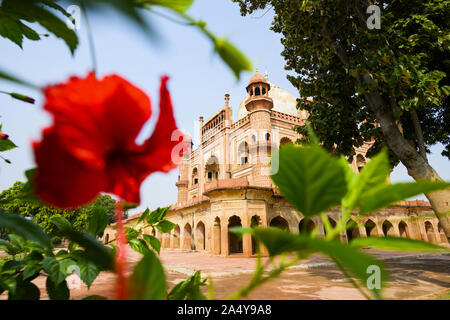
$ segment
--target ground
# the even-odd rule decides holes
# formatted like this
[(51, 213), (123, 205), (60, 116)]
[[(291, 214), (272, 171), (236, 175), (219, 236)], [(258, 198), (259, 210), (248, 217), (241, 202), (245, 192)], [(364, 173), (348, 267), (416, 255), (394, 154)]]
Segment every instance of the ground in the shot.
[[(382, 294), (385, 299), (449, 299), (450, 285), (450, 253), (414, 253), (386, 252), (367, 250), (371, 253), (384, 260), (390, 271), (390, 278)], [(251, 293), (246, 299), (285, 299), (300, 300), (323, 299), (365, 299), (328, 259), (319, 255), (315, 255), (290, 269), (274, 280), (265, 284)], [(212, 277), (214, 285), (216, 298), (225, 298), (249, 281), (256, 261), (254, 258), (232, 257), (220, 257), (198, 252), (186, 252), (162, 251), (161, 257), (167, 271), (168, 282), (171, 287), (180, 281), (184, 280), (196, 270), (201, 270), (203, 276)], [(71, 291), (71, 299), (81, 299), (89, 295), (100, 295), (110, 298), (114, 298), (115, 275), (104, 271), (95, 281), (89, 291), (86, 286)], [(41, 290), (43, 299), (48, 299), (45, 290), (45, 278), (41, 277), (33, 281)], [(128, 253), (130, 268), (141, 257), (130, 249)], [(0, 299), (6, 299), (6, 295), (2, 294)]]

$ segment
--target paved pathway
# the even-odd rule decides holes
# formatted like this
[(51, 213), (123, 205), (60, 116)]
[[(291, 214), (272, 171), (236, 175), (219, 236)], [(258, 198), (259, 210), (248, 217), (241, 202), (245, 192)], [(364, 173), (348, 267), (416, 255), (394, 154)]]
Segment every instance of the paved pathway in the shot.
[[(315, 255), (284, 272), (279, 278), (265, 284), (251, 293), (246, 299), (361, 299), (365, 298), (351, 284), (334, 265), (330, 260), (320, 255)], [(373, 254), (384, 260), (390, 271), (391, 276), (382, 295), (388, 299), (426, 299), (450, 291), (450, 253), (409, 253), (387, 252), (367, 250)], [(255, 265), (256, 259), (233, 256), (228, 258), (215, 256), (197, 252), (163, 251), (161, 257), (166, 269), (168, 281), (170, 288), (180, 281), (184, 280), (196, 270), (201, 270), (203, 275), (213, 278), (216, 298), (223, 299), (250, 281), (252, 271)], [(85, 286), (71, 291), (71, 299), (81, 299), (89, 295), (101, 295), (114, 299), (115, 275), (104, 271), (95, 281), (90, 290)], [(45, 278), (41, 277), (33, 281), (41, 288), (42, 298), (46, 299), (45, 286)], [(139, 260), (140, 255), (130, 250), (128, 255), (130, 268)], [(0, 299), (6, 298), (4, 293)]]

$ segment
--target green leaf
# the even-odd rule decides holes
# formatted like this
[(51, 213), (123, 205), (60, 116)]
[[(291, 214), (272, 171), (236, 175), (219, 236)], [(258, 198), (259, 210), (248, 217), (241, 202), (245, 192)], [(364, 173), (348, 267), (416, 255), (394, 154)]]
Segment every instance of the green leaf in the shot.
[(155, 210), (148, 216), (147, 221), (148, 223), (152, 225), (160, 221), (165, 217), (169, 210), (169, 207), (164, 207), (166, 208), (158, 208)]
[(163, 300), (166, 290), (166, 280), (163, 266), (153, 251), (148, 250), (143, 257), (134, 268), (132, 275), (130, 277), (130, 281), (129, 286), (130, 290), (129, 294), (131, 299), (136, 300)]
[(200, 271), (196, 271), (195, 273), (186, 280), (179, 283), (175, 286), (173, 288), (167, 296), (167, 300), (206, 300), (206, 296), (201, 292), (200, 287), (206, 285), (206, 279), (202, 281)]
[(56, 36), (64, 40), (72, 53), (73, 54), (78, 44), (78, 38), (76, 34), (73, 30), (69, 29), (65, 22), (60, 19), (51, 12), (38, 5), (32, 0), (23, 0), (19, 1), (11, 0), (3, 0), (2, 5), (3, 11), (15, 16), (20, 19), (32, 23), (38, 23)]
[(143, 239), (133, 238), (128, 241), (129, 246), (135, 251), (142, 254), (145, 254), (149, 249), (146, 243)]
[(66, 276), (61, 270), (60, 264), (58, 260), (57, 260), (53, 257), (47, 257), (42, 260), (42, 261), (45, 272), (47, 273), (52, 280), (55, 285), (59, 285), (62, 281), (63, 282)]
[(251, 63), (241, 51), (227, 40), (223, 38), (213, 38), (214, 46), (215, 50), (226, 64), (230, 67), (237, 79), (240, 79), (240, 73), (243, 71), (252, 71)]
[(167, 220), (162, 220), (164, 221), (160, 221), (156, 226), (157, 229), (162, 233), (170, 233), (170, 231), (176, 227), (176, 224), (171, 222)]
[(138, 224), (147, 218), (150, 212), (149, 208), (147, 208), (141, 215), (138, 220), (137, 219), (136, 225)]
[(67, 282), (65, 280), (58, 284), (57, 284), (49, 277), (47, 277), (46, 284), (46, 288), (48, 295), (51, 300), (68, 300), (70, 297), (70, 292), (67, 286)]
[(7, 140), (0, 139), (0, 152), (2, 152), (7, 151), (13, 149), (17, 147), (10, 139), (5, 139)]
[(441, 247), (431, 243), (417, 240), (403, 238), (393, 237), (369, 237), (367, 238), (356, 238), (351, 241), (350, 246), (355, 247), (370, 247), (387, 250), (404, 251), (427, 251), (444, 250), (448, 248)]
[(160, 253), (161, 244), (160, 242), (157, 238), (151, 235), (147, 235), (145, 234), (144, 233), (143, 238), (159, 255)]
[[(387, 275), (381, 262), (370, 256), (357, 250), (357, 248), (348, 246), (336, 241), (327, 241), (320, 239), (311, 238), (304, 235), (296, 235), (278, 228), (268, 227), (264, 228), (258, 227), (258, 228), (243, 230), (252, 233), (254, 237), (263, 243), (267, 248), (271, 257), (283, 253), (297, 252), (299, 256), (304, 257), (314, 252), (320, 252), (331, 258), (338, 266), (341, 270), (358, 278), (364, 286), (371, 275), (368, 271), (370, 266), (376, 266), (380, 268), (381, 284), (385, 280)], [(374, 296), (379, 298), (379, 290), (375, 288), (373, 291)]]
[(99, 270), (94, 263), (88, 262), (86, 262), (82, 261), (84, 262), (79, 262), (78, 264), (80, 268), (80, 277), (83, 282), (90, 288), (93, 282), (97, 277), (100, 272)]
[[(342, 204), (348, 208), (353, 209), (358, 202), (361, 195), (366, 192), (382, 184), (386, 183), (389, 173), (389, 162), (386, 148), (384, 149), (368, 162), (361, 171), (359, 175), (355, 175), (356, 179), (351, 180), (348, 190), (348, 192), (342, 201)], [(347, 163), (347, 167), (351, 170), (351, 169)]]
[(360, 200), (360, 214), (366, 215), (379, 209), (419, 194), (431, 192), (448, 188), (450, 187), (450, 183), (442, 181), (434, 181), (424, 180), (408, 183), (385, 184), (369, 190), (361, 195)]
[(34, 284), (28, 281), (23, 280), (20, 276), (16, 278), (16, 280), (15, 289), (8, 292), (8, 299), (11, 300), (39, 300), (40, 298), (40, 291), (38, 287)]
[(89, 217), (89, 219), (88, 232), (95, 236), (102, 234), (108, 224), (108, 219), (107, 208), (97, 206), (93, 208), (92, 213)]
[(271, 176), (277, 186), (284, 197), (297, 209), (305, 216), (310, 217), (318, 214), (336, 205), (340, 204), (342, 198), (347, 192), (345, 172), (339, 160), (329, 155), (320, 146), (308, 146), (300, 147), (292, 145), (287, 145), (272, 154), (272, 170), (274, 170), (274, 162), (279, 156), (279, 167), (277, 172)]
[(51, 243), (49, 238), (43, 230), (42, 228), (32, 221), (24, 218), (24, 217), (16, 214), (12, 214), (0, 213), (0, 227), (6, 228), (19, 235), (29, 240), (35, 241), (44, 246), (51, 248)]
[(42, 265), (39, 263), (32, 263), (34, 264), (29, 264), (24, 268), (23, 275), (23, 279), (26, 280), (30, 278), (31, 278), (30, 281), (32, 280), (39, 275), (40, 270), (42, 269)]

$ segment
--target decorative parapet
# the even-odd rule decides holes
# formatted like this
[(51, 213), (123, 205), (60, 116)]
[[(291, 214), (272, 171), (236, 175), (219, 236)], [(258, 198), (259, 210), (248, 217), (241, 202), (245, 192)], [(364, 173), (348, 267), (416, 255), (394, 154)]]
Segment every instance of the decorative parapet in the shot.
[(299, 117), (276, 111), (272, 110), (271, 117), (278, 120), (282, 120), (297, 124), (302, 124), (302, 119)]
[(201, 195), (202, 196), (194, 197), (196, 198), (184, 202), (176, 203), (170, 206), (170, 210), (174, 210), (186, 207), (192, 206), (205, 201), (209, 201), (209, 198), (205, 196)]
[(236, 129), (240, 127), (248, 122), (249, 122), (249, 115), (246, 115), (246, 116), (240, 119), (236, 122), (231, 125), (231, 130)]

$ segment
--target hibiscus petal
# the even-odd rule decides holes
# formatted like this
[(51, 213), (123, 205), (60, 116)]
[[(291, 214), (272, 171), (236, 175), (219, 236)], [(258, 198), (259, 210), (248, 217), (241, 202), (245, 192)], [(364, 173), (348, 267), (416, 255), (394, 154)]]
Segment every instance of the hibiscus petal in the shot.
[(85, 166), (84, 163), (74, 157), (65, 150), (54, 127), (44, 129), (42, 141), (33, 143), (35, 158), (38, 167), (37, 174), (34, 181), (36, 194), (44, 201), (53, 206), (64, 208), (71, 208), (83, 205), (95, 199), (99, 192), (103, 190), (107, 182), (104, 171), (98, 170)]

